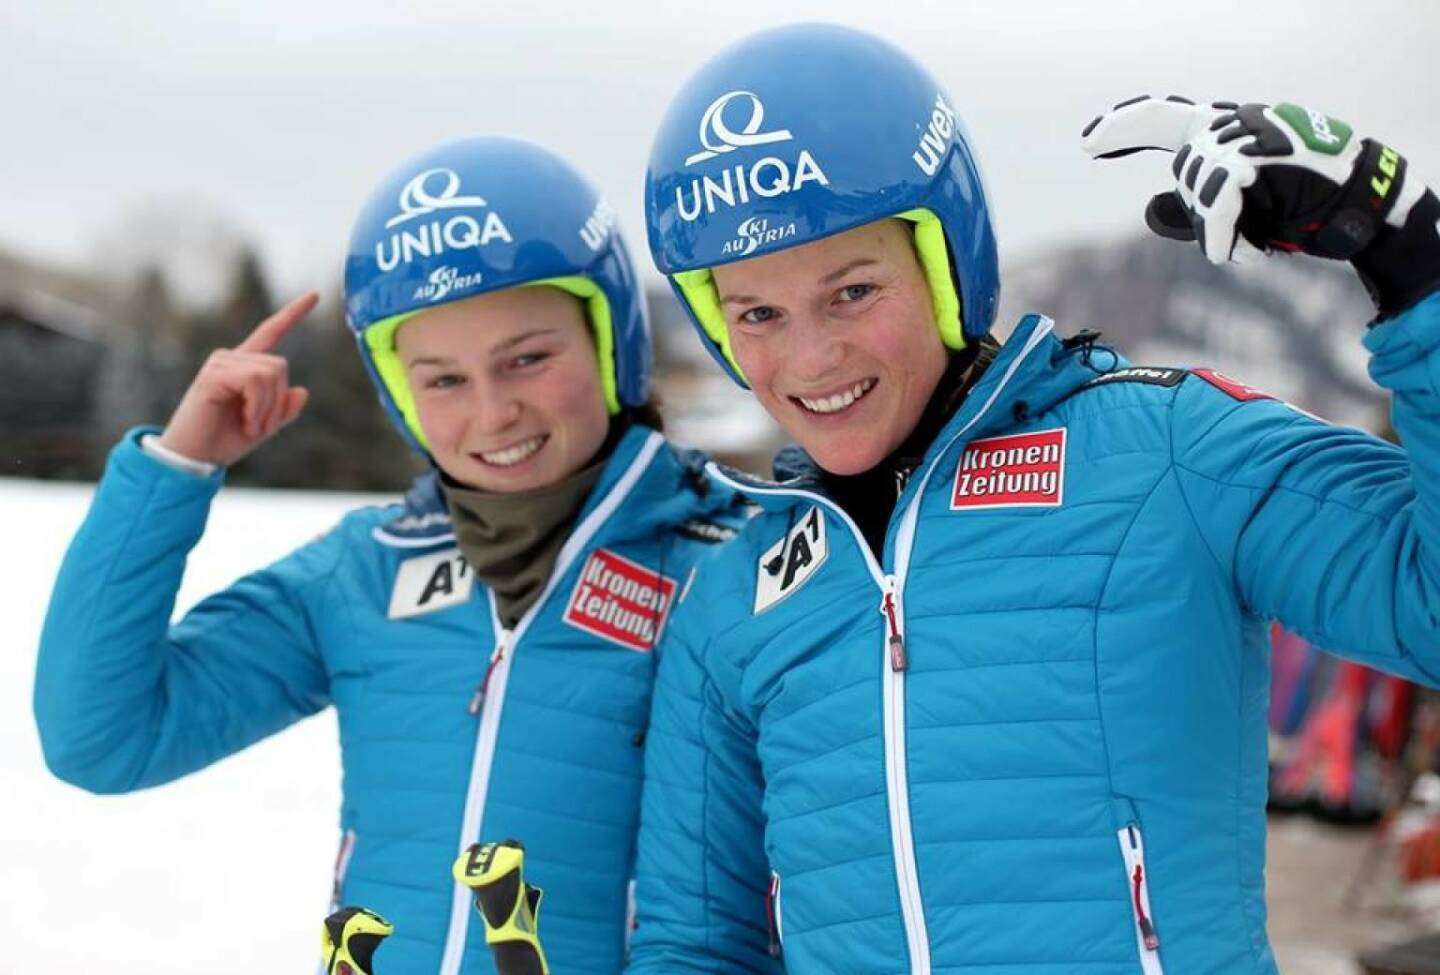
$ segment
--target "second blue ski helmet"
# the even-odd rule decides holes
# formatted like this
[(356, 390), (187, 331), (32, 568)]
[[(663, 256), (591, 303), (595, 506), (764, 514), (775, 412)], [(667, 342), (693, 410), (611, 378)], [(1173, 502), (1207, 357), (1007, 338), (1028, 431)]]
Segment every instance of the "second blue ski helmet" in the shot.
[(886, 218), (899, 217), (913, 224), (916, 249), (930, 287), (937, 327), (945, 345), (953, 350), (989, 332), (1000, 296), (997, 251), (983, 180), (965, 128), (950, 97), (930, 72), (889, 42), (858, 30), (829, 24), (796, 24), (752, 34), (714, 56), (681, 88), (665, 114), (653, 146), (646, 178), (645, 205), (650, 250), (658, 267), (667, 276), (710, 353), (742, 387), (745, 377), (734, 357), (710, 270), (716, 266), (817, 240)]
[(395, 353), (395, 333), (402, 323), (430, 308), (489, 292), (520, 286), (550, 285), (575, 295), (584, 303), (592, 329), (607, 409), (613, 416), (625, 406), (642, 406), (649, 394), (651, 341), (643, 294), (612, 210), (578, 171), (556, 154), (525, 140), (501, 136), (472, 136), (443, 143), (409, 160), (386, 177), (368, 197), (352, 230), (345, 268), (345, 314), (385, 407), (408, 440), (424, 451), (427, 447), (403, 367)]

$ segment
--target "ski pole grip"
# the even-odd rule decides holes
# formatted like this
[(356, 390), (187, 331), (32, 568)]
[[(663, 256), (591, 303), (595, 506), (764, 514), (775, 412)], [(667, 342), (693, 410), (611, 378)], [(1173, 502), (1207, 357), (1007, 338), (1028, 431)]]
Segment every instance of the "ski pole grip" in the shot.
[(474, 844), (460, 855), (453, 867), (454, 877), (473, 892), (477, 909), (485, 925), (487, 943), (491, 949), (499, 975), (549, 975), (549, 969), (538, 934), (538, 916), (543, 890), (525, 882), (523, 875), (524, 847), (518, 840), (508, 839), (498, 843)]
[(339, 909), (324, 920), (322, 934), (322, 949), (326, 975), (374, 975), (373, 954), (386, 937), (394, 933), (393, 925), (377, 914), (364, 908), (351, 906)]

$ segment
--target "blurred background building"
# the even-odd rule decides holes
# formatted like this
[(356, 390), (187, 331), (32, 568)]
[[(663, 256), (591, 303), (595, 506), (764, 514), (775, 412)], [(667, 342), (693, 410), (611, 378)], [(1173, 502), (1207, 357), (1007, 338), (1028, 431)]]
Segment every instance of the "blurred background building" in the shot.
[[(1197, 250), (1141, 235), (1112, 242), (1048, 247), (1005, 269), (1000, 334), (1028, 310), (1039, 310), (1056, 319), (1063, 334), (1093, 328), (1136, 363), (1157, 365), (1212, 365), (1333, 421), (1377, 429), (1383, 424), (1383, 397), (1367, 377), (1357, 329), (1372, 315), (1369, 300), (1348, 267), (1280, 256), (1261, 266), (1215, 268)], [(220, 291), (209, 302), (177, 303), (161, 266), (144, 267), (127, 279), (107, 279), (0, 252), (0, 468), (8, 476), (91, 480), (99, 475), (107, 450), (125, 429), (141, 423), (162, 424), (210, 349), (235, 344), (277, 304), (255, 251), (242, 246), (221, 258)], [(235, 467), (232, 484), (396, 491), (418, 467), (389, 426), (356, 354), (333, 289), (328, 301), (282, 345), (295, 381), (311, 388), (312, 398), (300, 421)], [(655, 281), (646, 289), (655, 336), (657, 386), (671, 434), (734, 465), (763, 473), (782, 436), (761, 408), (714, 366), (668, 288)]]

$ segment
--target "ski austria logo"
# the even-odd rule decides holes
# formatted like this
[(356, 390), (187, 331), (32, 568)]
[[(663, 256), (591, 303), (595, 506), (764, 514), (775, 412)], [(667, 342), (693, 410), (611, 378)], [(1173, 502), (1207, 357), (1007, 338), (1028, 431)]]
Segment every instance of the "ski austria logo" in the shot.
[(457, 269), (451, 266), (443, 266), (432, 271), (427, 282), (416, 289), (413, 295), (413, 299), (435, 302), (456, 291), (478, 285), (482, 282), (483, 275), (478, 272), (466, 275), (460, 274)]
[[(691, 180), (688, 189), (682, 186), (675, 188), (678, 213), (684, 222), (694, 222), (702, 213), (715, 214), (717, 210), (750, 203), (751, 198), (774, 198), (797, 190), (810, 181), (829, 186), (829, 180), (809, 150), (802, 148), (792, 160), (780, 155), (767, 155), (749, 164), (738, 163), (722, 170), (717, 178), (708, 174)], [(702, 116), (699, 128), (699, 141), (704, 148), (686, 157), (685, 165), (689, 166), (742, 149), (791, 141), (795, 138), (788, 128), (761, 131), (765, 114), (762, 102), (754, 92), (738, 90), (726, 93), (711, 103)], [(749, 118), (737, 133), (726, 119), (727, 107), (743, 103), (749, 106)]]
[(468, 212), (444, 216), (442, 211), (475, 210), (489, 206), (484, 198), (476, 195), (461, 195), (460, 176), (449, 168), (433, 168), (417, 174), (402, 189), (399, 195), (400, 212), (387, 220), (384, 227), (393, 231), (387, 239), (377, 242), (375, 249), (377, 265), (382, 272), (388, 272), (418, 256), (433, 257), (451, 251), (482, 247), (496, 239), (512, 244), (512, 238), (500, 215), (492, 210), (484, 214), (483, 220)]
[(564, 622), (628, 649), (644, 652), (653, 649), (663, 628), (676, 588), (675, 580), (657, 573), (642, 565), (604, 549), (596, 549), (586, 561), (564, 613)]
[(1063, 427), (1039, 432), (995, 437), (972, 441), (966, 448), (957, 467), (950, 506), (952, 510), (1009, 507), (1057, 507), (1062, 504), (1067, 430)]
[(758, 567), (756, 592), (753, 613), (757, 615), (774, 605), (803, 585), (827, 559), (828, 549), (825, 520), (817, 506), (813, 508), (778, 541), (761, 555)]
[(958, 126), (956, 114), (946, 103), (941, 94), (937, 93), (926, 128), (921, 135), (918, 149), (912, 153), (912, 160), (926, 176), (935, 176), (947, 148), (956, 133)]
[(742, 257), (752, 254), (759, 248), (796, 235), (796, 227), (793, 221), (782, 227), (771, 229), (767, 218), (751, 217), (745, 220), (736, 228), (735, 237), (724, 244), (721, 251), (722, 255)]

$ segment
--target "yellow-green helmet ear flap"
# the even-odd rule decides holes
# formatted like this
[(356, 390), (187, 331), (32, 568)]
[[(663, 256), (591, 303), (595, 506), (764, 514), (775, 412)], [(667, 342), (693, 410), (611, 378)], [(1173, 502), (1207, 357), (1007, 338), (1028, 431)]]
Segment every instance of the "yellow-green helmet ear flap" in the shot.
[(711, 270), (706, 268), (675, 273), (672, 278), (674, 282), (706, 336), (710, 338), (736, 376), (748, 386), (748, 382), (733, 352), (729, 332)]
[(897, 217), (913, 224), (915, 248), (929, 287), (936, 326), (945, 348), (959, 350), (966, 346), (963, 329), (963, 310), (951, 271), (951, 260), (943, 226), (938, 216), (929, 210), (921, 208), (899, 213)]
[(409, 432), (422, 449), (429, 451), (429, 446), (419, 421), (413, 395), (404, 368), (395, 347), (395, 337), (400, 326), (422, 312), (417, 310), (401, 313), (379, 321), (366, 328), (363, 334), (365, 349), (384, 388)]

